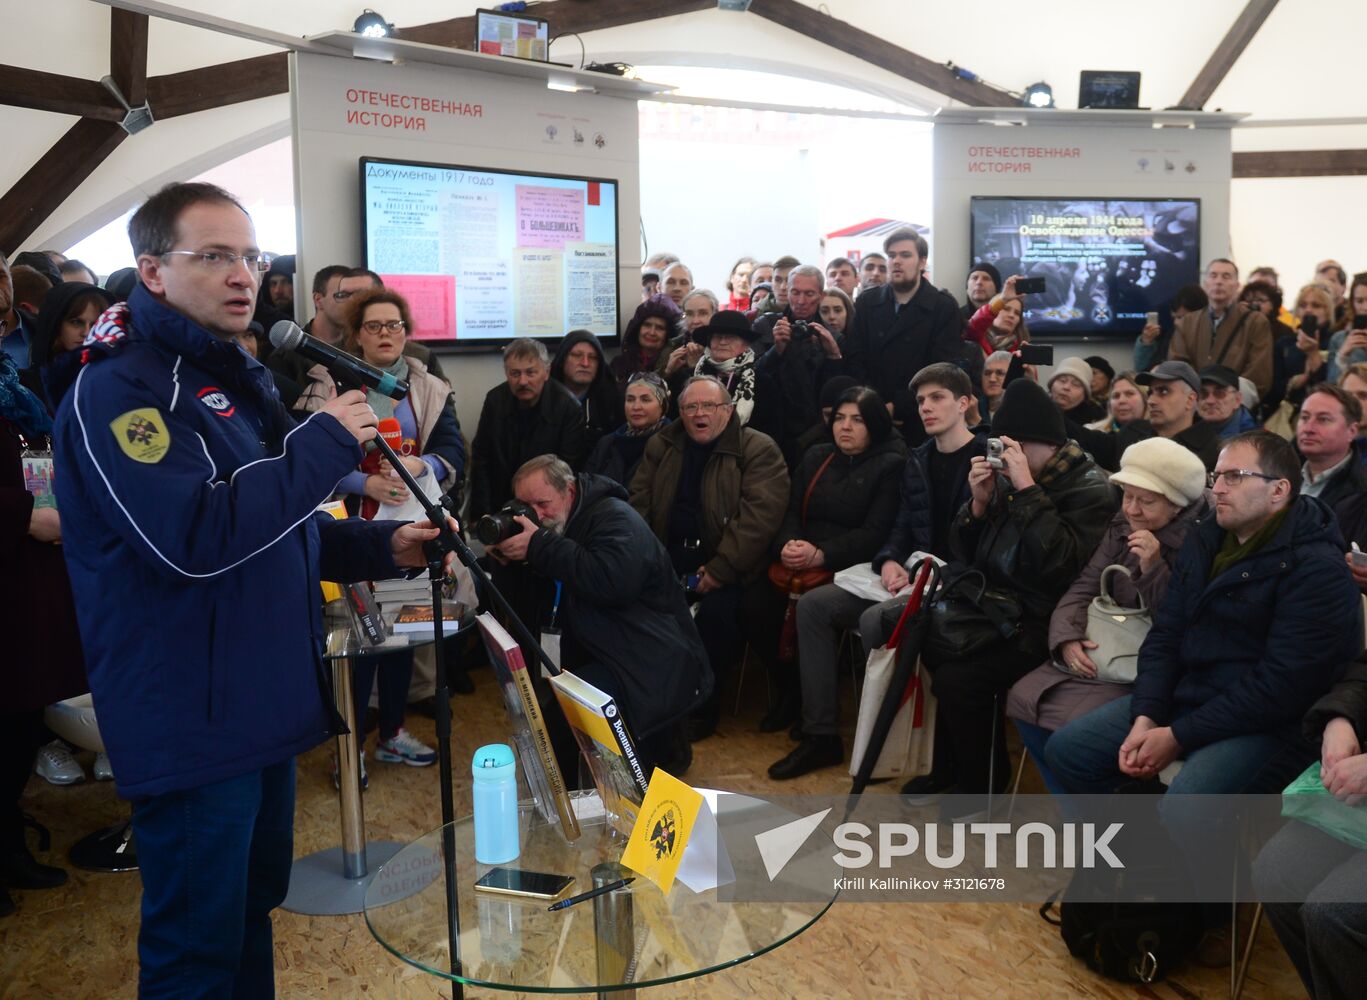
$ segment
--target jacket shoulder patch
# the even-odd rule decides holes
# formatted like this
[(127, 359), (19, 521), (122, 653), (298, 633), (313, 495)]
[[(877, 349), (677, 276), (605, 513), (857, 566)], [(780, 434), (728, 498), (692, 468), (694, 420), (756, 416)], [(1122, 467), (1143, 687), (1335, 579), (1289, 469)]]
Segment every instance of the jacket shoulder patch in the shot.
[(110, 421), (110, 428), (123, 453), (134, 461), (146, 464), (160, 463), (170, 449), (171, 437), (167, 424), (157, 409), (148, 407), (127, 411)]

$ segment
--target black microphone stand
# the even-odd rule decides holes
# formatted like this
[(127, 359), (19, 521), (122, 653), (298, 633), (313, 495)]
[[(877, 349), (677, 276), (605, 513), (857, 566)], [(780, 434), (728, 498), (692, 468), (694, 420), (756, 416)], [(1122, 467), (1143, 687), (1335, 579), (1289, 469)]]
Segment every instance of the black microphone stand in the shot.
[[(430, 500), (399, 457), (380, 434), (372, 441), (426, 512), (429, 522), (441, 532), (438, 538), (423, 544), (432, 595), (433, 629), (435, 645), (435, 716), (438, 754), (448, 928), (448, 943), (452, 975), (460, 976), (458, 891), (455, 843), (450, 698), (444, 646), (443, 589), (445, 578), (445, 555), (451, 551), (468, 568), (483, 594), (488, 595), (506, 618), (520, 644), (536, 651), (539, 660), (554, 675), (560, 671), (479, 564), (473, 552), (447, 521), (447, 512), (440, 502)], [(365, 391), (367, 387), (333, 372), (339, 393), (353, 387)], [(453, 1000), (464, 1000), (463, 983), (457, 978), (453, 983)]]

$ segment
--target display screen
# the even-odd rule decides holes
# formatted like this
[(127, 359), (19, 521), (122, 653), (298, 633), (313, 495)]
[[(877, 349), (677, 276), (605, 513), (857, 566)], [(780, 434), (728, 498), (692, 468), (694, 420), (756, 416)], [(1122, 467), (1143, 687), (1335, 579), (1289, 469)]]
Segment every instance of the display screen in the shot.
[(476, 47), (480, 53), (544, 61), (548, 59), (548, 22), (543, 19), (482, 9), (476, 11), (477, 20)]
[(457, 345), (499, 346), (516, 337), (559, 338), (571, 330), (586, 329), (602, 338), (616, 337), (618, 312), (617, 181), (507, 171), (366, 158), (361, 159), (362, 226), (367, 266), (408, 299), (414, 316), (414, 339)]
[(1045, 292), (1025, 296), (1025, 318), (1031, 332), (1136, 333), (1144, 326), (1147, 311), (1163, 311), (1180, 286), (1200, 281), (1199, 239), (1200, 207), (1199, 199), (1090, 199), (977, 197), (971, 199), (972, 263), (993, 263), (1005, 280), (1015, 273), (1045, 279)]

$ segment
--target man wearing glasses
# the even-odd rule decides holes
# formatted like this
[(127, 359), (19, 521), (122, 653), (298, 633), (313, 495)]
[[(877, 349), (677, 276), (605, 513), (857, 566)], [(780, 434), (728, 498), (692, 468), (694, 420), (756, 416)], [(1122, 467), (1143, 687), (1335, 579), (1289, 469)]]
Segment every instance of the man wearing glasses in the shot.
[[(1318, 748), (1300, 737), (1301, 718), (1330, 688), (1362, 646), (1361, 598), (1346, 566), (1339, 531), (1332, 512), (1319, 499), (1301, 495), (1301, 464), (1291, 444), (1269, 432), (1255, 429), (1227, 441), (1211, 477), (1216, 516), (1197, 523), (1189, 533), (1171, 575), (1171, 583), (1142, 648), (1133, 693), (1068, 724), (1053, 735), (1046, 746), (1046, 761), (1072, 793), (1105, 793), (1132, 779), (1155, 780), (1177, 760), (1183, 763), (1159, 809), (1178, 846), (1216, 842), (1200, 824), (1211, 819), (1181, 805), (1180, 794), (1276, 793), (1317, 758)], [(1208, 862), (1228, 869), (1228, 858)]]
[(698, 604), (695, 621), (716, 680), (710, 699), (690, 719), (690, 737), (696, 741), (712, 734), (720, 716), (720, 692), (740, 651), (740, 613), (743, 588), (764, 573), (769, 561), (769, 548), (789, 503), (789, 475), (781, 451), (770, 437), (743, 425), (734, 418), (734, 404), (725, 386), (713, 376), (696, 376), (688, 381), (680, 397), (680, 419), (654, 434), (631, 483), (631, 504), (664, 544), (676, 572), (684, 582), (690, 602)]
[(286, 414), (263, 367), (233, 342), (248, 328), (265, 266), (249, 215), (229, 193), (208, 184), (170, 184), (147, 201), (128, 224), (142, 284), (102, 316), (86, 339), (80, 371), (69, 385), (52, 387), (60, 403), (54, 433), (63, 537), (94, 705), (121, 796), (131, 800), (143, 889), (139, 952), (141, 997), (273, 996), (271, 913), (290, 883), (294, 802), (294, 757), (325, 740), (335, 721), (321, 658), (320, 576), (342, 581), (389, 577), (426, 564), (421, 545), (436, 529), (387, 521), (336, 521), (315, 511), (363, 455), (361, 444), (375, 437), (377, 420), (360, 390), (342, 393), (297, 427)]

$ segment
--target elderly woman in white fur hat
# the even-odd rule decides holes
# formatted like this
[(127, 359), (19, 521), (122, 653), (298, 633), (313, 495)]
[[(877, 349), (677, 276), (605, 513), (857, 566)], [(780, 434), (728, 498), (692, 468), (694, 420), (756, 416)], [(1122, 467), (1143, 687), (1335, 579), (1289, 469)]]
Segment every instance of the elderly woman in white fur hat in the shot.
[(1111, 573), (1109, 591), (1116, 604), (1126, 608), (1145, 606), (1154, 612), (1161, 605), (1177, 555), (1193, 522), (1214, 510), (1204, 465), (1194, 453), (1167, 438), (1155, 437), (1132, 444), (1120, 458), (1120, 469), (1110, 480), (1123, 489), (1123, 502), (1089, 562), (1059, 602), (1050, 622), (1049, 645), (1053, 658), (1015, 683), (1007, 698), (1006, 715), (1014, 720), (1050, 791), (1064, 793), (1044, 764), (1044, 746), (1051, 734), (1066, 723), (1128, 693), (1131, 685), (1097, 680), (1097, 666), (1088, 655), (1098, 647), (1088, 636), (1088, 608), (1100, 593), (1103, 570), (1112, 565), (1122, 565), (1130, 574)]

